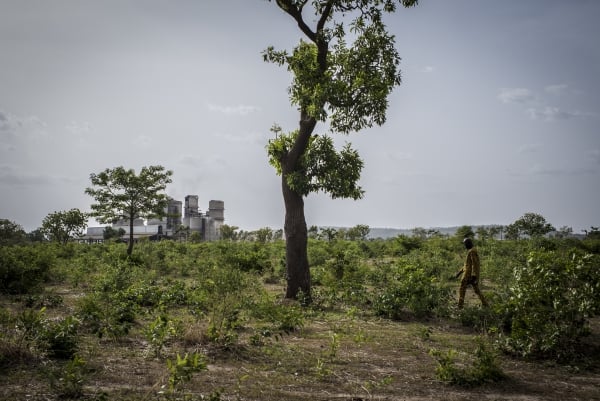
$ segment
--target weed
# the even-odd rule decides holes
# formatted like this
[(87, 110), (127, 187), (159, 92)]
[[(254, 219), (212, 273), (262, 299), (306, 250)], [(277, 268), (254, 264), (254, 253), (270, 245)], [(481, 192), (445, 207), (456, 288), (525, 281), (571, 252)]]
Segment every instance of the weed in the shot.
[(69, 399), (80, 398), (83, 394), (83, 385), (85, 377), (85, 370), (86, 362), (82, 358), (75, 354), (72, 359), (60, 370), (50, 376), (50, 384), (52, 388), (60, 398), (71, 398)]
[(165, 314), (161, 314), (145, 328), (144, 335), (150, 344), (156, 358), (160, 359), (162, 355), (162, 351), (166, 345), (167, 341), (178, 335), (178, 329), (176, 323)]
[(337, 352), (340, 346), (339, 338), (339, 334), (335, 333), (336, 332), (331, 332), (330, 335), (330, 339), (327, 356), (330, 358), (334, 358), (337, 356)]
[(24, 343), (28, 347), (37, 342), (43, 332), (43, 329), (46, 323), (45, 312), (46, 308), (44, 307), (39, 310), (30, 309), (26, 309), (17, 316), (16, 325), (17, 330), (20, 334), (20, 343)]
[(204, 357), (200, 354), (195, 352), (191, 354), (186, 353), (182, 358), (178, 352), (175, 360), (167, 359), (167, 367), (169, 374), (169, 388), (171, 392), (178, 390), (183, 384), (191, 380), (193, 373), (208, 369)]
[(421, 339), (421, 340), (425, 341), (430, 339), (431, 337), (432, 332), (433, 332), (431, 327), (425, 326), (423, 326), (419, 328), (418, 334)]
[(318, 378), (322, 380), (325, 380), (329, 378), (333, 373), (333, 371), (328, 367), (326, 362), (321, 358), (317, 358), (316, 364), (314, 368), (315, 373)]
[(80, 323), (78, 319), (72, 316), (69, 316), (65, 318), (57, 321), (48, 322), (42, 335), (42, 340), (48, 352), (49, 356), (61, 359), (68, 359), (74, 356), (78, 349), (78, 328)]

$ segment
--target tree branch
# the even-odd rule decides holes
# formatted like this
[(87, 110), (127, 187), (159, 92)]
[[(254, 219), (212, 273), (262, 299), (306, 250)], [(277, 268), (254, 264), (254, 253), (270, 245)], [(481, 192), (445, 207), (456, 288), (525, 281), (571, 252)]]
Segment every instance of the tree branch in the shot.
[(291, 0), (276, 0), (277, 5), (285, 12), (291, 16), (297, 23), (301, 31), (312, 41), (316, 44), (317, 36), (304, 21), (302, 15), (302, 9), (306, 3), (305, 1), (299, 5), (294, 4)]
[(334, 1), (333, 0), (329, 0), (326, 5), (320, 18), (317, 24), (317, 30), (316, 28), (317, 33), (321, 32), (323, 29), (327, 20), (331, 14), (331, 12), (333, 8)]
[(316, 125), (316, 119), (308, 115), (307, 111), (301, 110), (301, 119), (299, 124), (300, 126), (299, 132), (297, 137), (285, 160), (286, 162), (285, 167), (286, 171), (293, 171), (300, 158), (305, 152), (308, 147), (310, 138)]

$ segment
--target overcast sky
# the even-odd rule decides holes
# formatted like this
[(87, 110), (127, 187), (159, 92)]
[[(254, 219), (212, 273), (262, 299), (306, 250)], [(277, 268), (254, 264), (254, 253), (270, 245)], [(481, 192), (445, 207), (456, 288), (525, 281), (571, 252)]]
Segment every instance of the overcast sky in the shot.
[[(295, 23), (272, 3), (261, 0), (0, 0), (0, 216), (21, 224), (28, 232), (38, 227), (49, 212), (77, 208), (89, 212), (92, 199), (84, 193), (91, 173), (118, 166), (139, 170), (143, 166), (159, 164), (175, 172), (166, 193), (181, 201), (188, 194), (198, 194), (202, 213), (211, 199), (224, 200), (226, 223), (248, 230), (283, 227), (284, 211), (279, 178), (268, 162), (265, 148), (274, 122), (291, 131), (297, 127), (298, 115), (288, 98), (289, 75), (285, 69), (262, 61), (261, 53), (268, 45), (290, 49), (302, 37)], [(362, 201), (332, 200), (324, 195), (310, 195), (306, 200), (307, 224), (320, 226), (423, 227), (512, 223), (526, 212), (539, 213), (557, 227), (570, 226), (577, 232), (600, 224), (600, 23), (600, 0), (526, 0), (422, 0), (417, 8), (401, 9), (386, 19), (402, 58), (402, 85), (393, 90), (386, 125), (338, 139), (340, 145), (349, 140), (365, 161), (361, 184), (367, 193)]]

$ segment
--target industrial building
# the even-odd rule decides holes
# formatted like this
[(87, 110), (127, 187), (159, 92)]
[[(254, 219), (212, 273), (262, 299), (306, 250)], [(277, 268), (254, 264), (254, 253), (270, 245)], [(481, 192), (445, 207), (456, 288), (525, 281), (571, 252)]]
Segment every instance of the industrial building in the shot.
[[(224, 222), (224, 202), (220, 200), (210, 200), (208, 209), (204, 214), (200, 211), (198, 199), (198, 195), (189, 195), (185, 197), (185, 203), (171, 198), (165, 210), (165, 217), (158, 219), (150, 219), (146, 220), (139, 218), (134, 220), (133, 233), (135, 239), (147, 238), (151, 239), (174, 238), (188, 238), (194, 235), (204, 241), (212, 241), (220, 239), (220, 230)], [(96, 242), (103, 240), (106, 226), (101, 227), (88, 227), (86, 235), (80, 238), (85, 241)], [(125, 233), (122, 238), (129, 238), (129, 219), (122, 219), (110, 226), (116, 230), (123, 229)]]

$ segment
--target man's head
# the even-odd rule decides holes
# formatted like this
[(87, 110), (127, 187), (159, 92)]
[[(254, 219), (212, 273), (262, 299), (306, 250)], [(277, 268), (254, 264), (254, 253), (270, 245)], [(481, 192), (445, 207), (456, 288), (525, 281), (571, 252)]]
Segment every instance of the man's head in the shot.
[(473, 242), (470, 238), (466, 237), (468, 238), (464, 238), (463, 243), (467, 250), (473, 248)]

